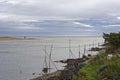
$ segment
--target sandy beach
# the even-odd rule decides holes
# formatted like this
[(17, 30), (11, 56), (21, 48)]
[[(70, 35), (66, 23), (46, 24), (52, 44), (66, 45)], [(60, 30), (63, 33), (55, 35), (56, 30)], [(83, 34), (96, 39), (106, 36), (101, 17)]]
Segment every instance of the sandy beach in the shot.
[(34, 38), (21, 38), (8, 36), (0, 36), (0, 41), (7, 40), (34, 40)]

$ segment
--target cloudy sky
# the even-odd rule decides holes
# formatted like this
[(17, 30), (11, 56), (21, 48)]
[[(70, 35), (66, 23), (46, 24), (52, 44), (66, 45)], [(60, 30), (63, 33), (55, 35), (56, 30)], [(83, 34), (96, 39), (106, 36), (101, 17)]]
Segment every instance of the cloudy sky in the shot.
[(109, 33), (110, 32), (116, 32), (120, 31), (120, 1), (118, 0), (0, 0), (0, 35), (3, 36), (5, 35), (10, 36), (98, 36), (102, 35), (103, 32)]

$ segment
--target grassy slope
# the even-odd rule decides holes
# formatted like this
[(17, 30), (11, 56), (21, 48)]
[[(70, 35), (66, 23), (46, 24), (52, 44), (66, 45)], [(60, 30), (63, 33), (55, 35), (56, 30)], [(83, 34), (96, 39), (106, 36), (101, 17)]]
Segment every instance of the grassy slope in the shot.
[[(114, 78), (120, 79), (120, 55), (119, 57), (120, 52), (117, 52), (112, 58), (108, 59), (107, 54), (106, 56), (105, 52), (99, 52), (101, 53), (94, 58), (80, 70), (79, 69), (78, 75), (79, 73), (79, 76), (75, 76), (74, 74), (73, 79), (74, 80), (105, 80), (103, 79), (107, 78), (107, 80), (110, 80)], [(99, 72), (99, 70), (100, 68), (104, 66), (108, 65), (107, 66), (109, 67), (104, 70), (105, 71)]]

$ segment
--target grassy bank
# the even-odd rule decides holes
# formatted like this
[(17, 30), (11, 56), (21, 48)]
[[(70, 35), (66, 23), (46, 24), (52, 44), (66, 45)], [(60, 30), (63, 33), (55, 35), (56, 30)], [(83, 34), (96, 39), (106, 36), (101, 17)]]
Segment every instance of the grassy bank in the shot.
[(101, 52), (94, 58), (86, 64), (83, 68), (78, 71), (79, 76), (74, 75), (73, 78), (73, 80), (111, 80), (116, 79), (114, 80), (118, 79), (116, 80), (120, 79), (120, 51), (119, 51), (112, 56), (113, 57), (108, 57), (108, 55), (104, 52), (106, 51), (103, 51)]
[(103, 37), (105, 39), (105, 43), (107, 43), (106, 48), (104, 51), (99, 52), (99, 54), (88, 62), (85, 66), (78, 71), (78, 75), (73, 75), (73, 79), (71, 80), (120, 80), (120, 31), (119, 33), (115, 33), (105, 34), (104, 32)]

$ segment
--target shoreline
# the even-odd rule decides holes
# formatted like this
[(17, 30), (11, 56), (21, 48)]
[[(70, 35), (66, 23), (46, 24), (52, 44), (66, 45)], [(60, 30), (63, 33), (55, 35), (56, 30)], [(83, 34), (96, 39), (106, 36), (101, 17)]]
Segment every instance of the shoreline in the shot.
[(0, 41), (13, 40), (35, 40), (35, 38), (21, 38), (9, 36), (0, 36)]
[[(83, 67), (84, 67), (85, 64), (87, 64), (91, 59), (95, 57), (94, 55), (93, 56), (89, 56), (90, 57), (87, 56), (83, 58), (67, 59), (67, 60), (60, 60), (60, 61), (55, 61), (56, 63), (65, 63), (66, 64), (66, 66), (65, 65), (63, 70), (57, 70), (58, 71), (52, 72), (52, 73), (45, 74), (46, 75), (38, 76), (38, 77), (29, 80), (51, 80), (58, 76), (57, 75), (61, 75), (60, 77), (63, 77), (64, 76), (65, 79), (67, 77), (70, 76), (71, 77), (74, 74), (75, 74), (74, 71), (73, 71), (70, 69), (71, 68), (71, 66), (75, 66), (75, 67), (77, 70), (75, 70), (75, 72)], [(67, 72), (69, 74), (65, 75), (63, 74), (63, 72)], [(66, 61), (64, 62), (64, 61)], [(63, 61), (63, 62), (62, 62)]]
[[(96, 57), (98, 55), (93, 55), (87, 54), (89, 55), (83, 55), (83, 57), (81, 58), (73, 58), (62, 60), (54, 61), (54, 62), (59, 63), (63, 63), (67, 64), (65, 65), (63, 70), (58, 70), (54, 72), (39, 76), (35, 78), (29, 80), (51, 80), (56, 79), (56, 78), (61, 80), (65, 79), (70, 80), (74, 77), (72, 76), (78, 73), (77, 72), (90, 62), (90, 61)], [(92, 50), (95, 51), (100, 51), (106, 49), (104, 48), (100, 48), (100, 50)]]

